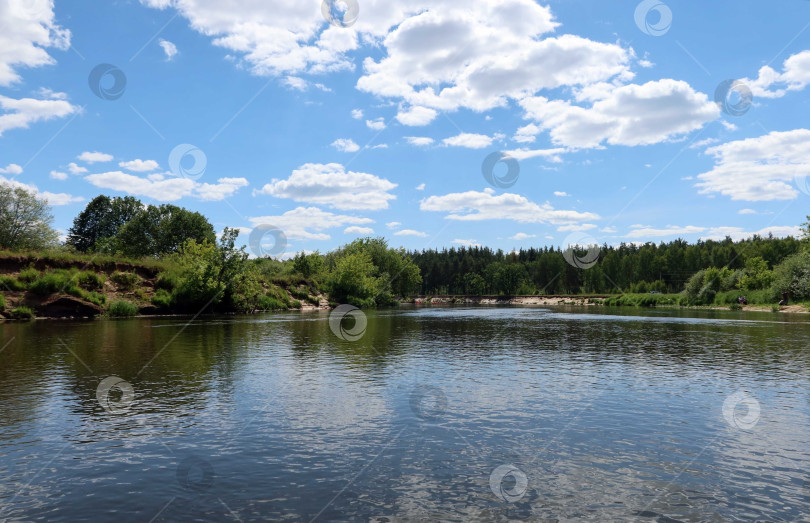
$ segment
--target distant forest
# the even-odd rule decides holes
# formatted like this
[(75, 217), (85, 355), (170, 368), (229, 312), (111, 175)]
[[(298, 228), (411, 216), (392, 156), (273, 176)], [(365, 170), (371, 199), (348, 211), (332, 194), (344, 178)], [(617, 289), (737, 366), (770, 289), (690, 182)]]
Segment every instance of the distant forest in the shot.
[(421, 294), (481, 295), (486, 294), (592, 294), (659, 291), (664, 292), (682, 292), (690, 277), (702, 270), (714, 267), (727, 267), (732, 270), (743, 271), (750, 259), (762, 258), (771, 270), (786, 258), (800, 252), (802, 243), (798, 238), (755, 237), (735, 242), (730, 238), (720, 241), (707, 240), (691, 244), (681, 239), (659, 244), (602, 246), (597, 264), (588, 269), (577, 268), (567, 262), (559, 248), (532, 248), (509, 252), (482, 247), (465, 247), (436, 250), (413, 251), (408, 254), (420, 269), (422, 277)]

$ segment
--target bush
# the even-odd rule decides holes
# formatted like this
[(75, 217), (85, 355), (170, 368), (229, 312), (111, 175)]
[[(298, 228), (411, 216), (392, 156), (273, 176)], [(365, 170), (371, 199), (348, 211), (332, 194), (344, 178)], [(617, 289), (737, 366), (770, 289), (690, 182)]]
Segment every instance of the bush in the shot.
[(155, 289), (163, 289), (170, 292), (174, 290), (178, 286), (179, 282), (179, 278), (175, 273), (164, 272), (159, 275), (155, 283)]
[(32, 267), (29, 267), (20, 272), (18, 279), (19, 280), (24, 283), (30, 283), (39, 277), (40, 275), (39, 271)]
[(4, 295), (0, 294), (0, 310), (3, 310), (5, 307), (5, 299)]
[(64, 292), (76, 296), (80, 296), (81, 290), (77, 287), (71, 274), (68, 271), (60, 270), (43, 274), (29, 284), (29, 290), (35, 294), (44, 295), (52, 294), (58, 292)]
[(141, 280), (139, 276), (133, 273), (129, 272), (122, 272), (116, 271), (111, 275), (110, 279), (120, 288), (124, 290), (129, 290), (135, 287)]
[(788, 257), (773, 270), (773, 283), (771, 288), (774, 295), (781, 296), (782, 292), (787, 292), (790, 299), (802, 301), (810, 299), (810, 252), (803, 252)]
[(160, 309), (166, 310), (170, 308), (172, 303), (171, 296), (167, 290), (163, 289), (158, 289), (154, 295), (151, 300), (152, 304)]
[(303, 290), (299, 288), (293, 288), (291, 289), (290, 290), (290, 294), (295, 298), (301, 300), (305, 300), (309, 297), (309, 293), (307, 290)]
[(83, 271), (77, 274), (79, 275), (75, 278), (79, 285), (89, 289), (102, 289), (105, 281), (106, 281), (106, 277), (102, 274), (89, 271)]
[(285, 310), (289, 308), (287, 304), (273, 297), (265, 295), (260, 297), (259, 296), (258, 305), (259, 310)]
[(137, 307), (133, 304), (129, 302), (122, 300), (111, 303), (107, 313), (112, 317), (125, 317), (134, 316), (137, 312)]
[(96, 292), (91, 291), (89, 292), (83, 292), (81, 297), (87, 301), (99, 306), (103, 306), (106, 302), (106, 296), (103, 295)]
[(729, 309), (733, 311), (738, 311), (743, 309), (743, 306), (739, 303), (733, 303), (729, 305)]
[(10, 311), (11, 317), (15, 319), (34, 319), (34, 313), (31, 308), (23, 306), (18, 306)]
[(22, 282), (12, 277), (8, 276), (0, 276), (0, 290), (18, 291), (22, 291), (26, 289), (26, 285)]

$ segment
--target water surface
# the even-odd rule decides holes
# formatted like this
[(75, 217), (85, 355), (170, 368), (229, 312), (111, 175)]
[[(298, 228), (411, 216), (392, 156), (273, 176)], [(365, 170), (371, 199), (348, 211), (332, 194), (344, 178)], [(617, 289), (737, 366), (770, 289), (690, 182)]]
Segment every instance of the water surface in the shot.
[[(109, 321), (44, 321), (0, 324), (0, 520), (82, 521), (114, 518), (124, 521), (229, 520), (444, 520), (448, 521), (553, 520), (723, 521), (728, 520), (810, 521), (810, 324), (807, 317), (761, 313), (644, 311), (562, 307), (408, 307), (367, 312), (367, 332), (357, 341), (342, 340), (329, 329), (328, 311), (187, 319), (174, 318)], [(111, 375), (131, 386), (131, 397), (114, 388), (99, 401), (99, 384)]]

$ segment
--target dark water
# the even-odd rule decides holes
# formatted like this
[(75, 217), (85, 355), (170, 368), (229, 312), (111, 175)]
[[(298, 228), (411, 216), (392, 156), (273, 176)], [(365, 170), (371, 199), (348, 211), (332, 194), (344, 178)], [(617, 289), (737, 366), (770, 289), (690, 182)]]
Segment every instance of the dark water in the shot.
[(810, 317), (767, 314), (640, 312), (573, 309), (456, 307), (368, 312), (367, 332), (357, 341), (342, 340), (330, 330), (327, 312), (274, 314), (197, 320), (163, 319), (82, 322), (44, 321), (0, 327), (0, 520), (244, 521), (273, 519), (335, 521), (468, 520), (810, 521)]

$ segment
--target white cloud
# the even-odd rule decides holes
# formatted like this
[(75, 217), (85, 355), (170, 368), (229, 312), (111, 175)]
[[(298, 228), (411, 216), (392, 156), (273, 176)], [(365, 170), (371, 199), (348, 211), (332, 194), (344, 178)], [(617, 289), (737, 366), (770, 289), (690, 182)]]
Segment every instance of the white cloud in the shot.
[(451, 243), (461, 245), (467, 247), (480, 247), (481, 245), (477, 240), (473, 239), (454, 239)]
[(738, 241), (749, 238), (755, 235), (766, 237), (771, 234), (775, 237), (780, 238), (791, 236), (795, 238), (802, 237), (803, 230), (797, 226), (770, 226), (759, 230), (746, 232), (742, 228), (736, 227), (717, 227), (709, 228), (705, 235), (701, 235), (700, 239), (706, 240), (710, 239), (715, 240), (723, 240), (726, 236), (731, 237), (734, 241)]
[(570, 147), (585, 148), (598, 147), (603, 143), (632, 146), (652, 144), (670, 140), (702, 127), (706, 123), (719, 118), (720, 108), (704, 94), (693, 90), (686, 82), (666, 79), (646, 83), (642, 85), (631, 84), (615, 88), (606, 93), (589, 107), (576, 106), (567, 101), (551, 100), (541, 96), (526, 98), (520, 102), (528, 117), (536, 121), (541, 128), (549, 130), (553, 143)]
[(104, 172), (85, 176), (85, 180), (95, 186), (126, 193), (135, 196), (143, 196), (152, 198), (159, 201), (175, 201), (187, 196), (193, 196), (203, 200), (216, 201), (226, 198), (236, 193), (240, 187), (247, 186), (248, 182), (243, 178), (220, 178), (217, 184), (199, 183), (189, 179), (180, 177), (172, 177), (166, 178), (162, 175), (157, 173), (144, 178), (119, 171)]
[(681, 226), (683, 227), (669, 225), (664, 228), (656, 228), (648, 226), (637, 226), (626, 235), (627, 238), (641, 238), (679, 236), (697, 234), (705, 231), (706, 227), (690, 226)]
[(392, 221), (394, 222), (390, 222), (386, 223), (386, 227), (390, 229), (395, 229), (402, 225), (402, 223), (400, 222)]
[(783, 72), (779, 73), (769, 66), (762, 67), (759, 71), (758, 78), (754, 80), (746, 79), (742, 80), (751, 90), (754, 97), (771, 98), (781, 98), (789, 91), (801, 91), (810, 83), (810, 50), (806, 50), (788, 57), (783, 64)]
[(421, 183), (415, 187), (415, 190), (420, 191), (424, 191), (426, 186), (426, 184), (425, 183)]
[(512, 138), (512, 140), (521, 143), (533, 143), (536, 139), (536, 135), (540, 133), (541, 129), (534, 124), (529, 124), (519, 128), (516, 133)]
[(553, 194), (558, 197), (566, 197), (570, 196), (569, 194), (563, 191), (554, 191)]
[(47, 47), (65, 51), (70, 45), (70, 31), (59, 27), (55, 22), (53, 2), (44, 0), (5, 0), (3, 4), (0, 19), (0, 85), (7, 86), (19, 81), (20, 77), (14, 68), (27, 68), (54, 64), (55, 60), (46, 52)]
[(715, 165), (712, 170), (698, 176), (700, 182), (696, 184), (702, 194), (719, 193), (728, 196), (733, 200), (755, 201), (786, 200), (797, 198), (798, 192), (793, 184), (796, 179), (802, 179), (810, 175), (810, 129), (797, 129), (792, 131), (774, 132), (759, 137), (730, 142), (709, 148), (706, 153), (715, 157)]
[(108, 162), (113, 160), (113, 156), (109, 154), (98, 152), (84, 152), (77, 157), (79, 160), (89, 164), (103, 162)]
[(79, 196), (75, 196), (65, 193), (54, 193), (46, 191), (39, 193), (39, 196), (53, 206), (61, 206), (84, 201), (86, 198)]
[(161, 38), (159, 40), (159, 44), (163, 50), (166, 56), (166, 61), (170, 61), (179, 53), (175, 44), (171, 42)]
[(411, 229), (403, 229), (393, 234), (396, 236), (410, 236), (423, 237), (427, 237), (428, 235), (427, 233)]
[(504, 151), (505, 154), (519, 161), (536, 157), (543, 157), (548, 159), (548, 161), (556, 163), (563, 162), (559, 155), (563, 153), (569, 152), (569, 150), (565, 148), (542, 149), (532, 150), (524, 148), (519, 148), (519, 149)]
[(310, 82), (300, 77), (292, 76), (288, 76), (283, 80), (286, 86), (299, 91), (306, 91), (311, 88), (315, 88), (325, 92), (331, 92), (332, 90), (323, 84)]
[(453, 193), (442, 196), (430, 196), (420, 202), (420, 209), (424, 211), (432, 211), (449, 213), (445, 218), (453, 220), (470, 221), (493, 220), (503, 219), (516, 221), (520, 223), (549, 223), (557, 225), (569, 225), (591, 220), (598, 220), (599, 216), (593, 213), (568, 210), (556, 210), (548, 203), (539, 205), (518, 194), (509, 193), (495, 194), (494, 190), (487, 188), (483, 192), (471, 191), (460, 193)]
[(68, 174), (61, 172), (53, 170), (51, 171), (50, 172), (50, 178), (58, 180), (65, 180), (68, 178)]
[(342, 138), (334, 141), (331, 145), (341, 152), (355, 152), (360, 149), (359, 145), (350, 139), (342, 139)]
[(84, 167), (80, 166), (73, 162), (72, 162), (68, 164), (68, 170), (69, 170), (71, 174), (77, 175), (82, 174), (88, 172), (88, 169)]
[(407, 142), (411, 145), (420, 146), (426, 146), (430, 145), (434, 143), (434, 139), (427, 137), (420, 137), (406, 136), (405, 138)]
[(615, 227), (611, 226), (607, 226), (599, 230), (600, 232), (605, 233), (613, 233), (617, 232), (617, 229)]
[(17, 164), (11, 163), (4, 168), (0, 168), (0, 173), (4, 174), (8, 174), (17, 175), (23, 173), (23, 168)]
[(159, 168), (158, 162), (151, 160), (146, 160), (137, 159), (130, 161), (125, 161), (119, 162), (119, 166), (127, 170), (135, 172), (150, 172), (155, 170)]
[(351, 111), (352, 118), (357, 119), (363, 119), (364, 115), (364, 114), (363, 110), (359, 109), (355, 109)]
[[(56, 118), (63, 118), (77, 112), (80, 108), (71, 104), (67, 101), (62, 99), (41, 99), (27, 98), (15, 99), (0, 95), (0, 137), (6, 131), (19, 128), (28, 128), (30, 124), (42, 121), (46, 121)], [(3, 54), (5, 50), (0, 42), (0, 78), (2, 78), (4, 61)], [(0, 15), (0, 29), (4, 23)], [(4, 36), (0, 36), (1, 43)]]
[(329, 234), (322, 232), (329, 229), (344, 227), (348, 225), (364, 225), (374, 222), (368, 218), (334, 214), (315, 207), (299, 207), (277, 216), (263, 216), (248, 219), (255, 225), (268, 224), (280, 228), (289, 239), (327, 240), (331, 238)]
[(414, 106), (406, 109), (400, 108), (396, 118), (401, 124), (408, 126), (423, 126), (428, 124), (436, 118), (438, 114), (434, 109), (432, 109), (420, 106)]
[(337, 163), (323, 164), (310, 163), (304, 165), (293, 171), (289, 178), (282, 180), (275, 179), (256, 192), (282, 198), (288, 198), (294, 201), (333, 206), (338, 209), (378, 210), (388, 208), (388, 201), (396, 198), (391, 192), (397, 185), (385, 179), (366, 173), (350, 171), (346, 172), (343, 166)]
[(520, 233), (517, 233), (513, 236), (508, 239), (519, 241), (520, 241), (532, 238), (536, 238), (536, 235), (519, 232)]
[(377, 130), (382, 130), (386, 128), (385, 118), (380, 117), (372, 120), (366, 120), (366, 124), (370, 129)]
[(27, 191), (35, 193), (35, 194), (38, 199), (47, 201), (51, 206), (61, 206), (73, 203), (84, 201), (84, 198), (80, 196), (75, 196), (65, 193), (54, 193), (46, 191), (42, 192), (35, 185), (23, 183), (12, 179), (8, 179), (1, 175), (0, 176), (0, 184), (4, 184), (17, 188), (21, 188)]
[(374, 229), (367, 227), (351, 226), (344, 229), (344, 234), (368, 235), (374, 233)]
[(444, 139), (443, 143), (447, 146), (463, 147), (475, 149), (485, 148), (491, 145), (493, 140), (492, 138), (486, 135), (470, 133), (462, 133), (458, 135)]
[(572, 224), (560, 226), (556, 230), (560, 232), (581, 231), (584, 231), (593, 229), (597, 227), (597, 225), (589, 223), (585, 223), (581, 224)]
[(745, 208), (747, 209), (742, 209), (738, 211), (738, 214), (743, 215), (751, 215), (758, 214), (756, 210)]
[(572, 35), (547, 38), (541, 36), (553, 32), (557, 26), (550, 9), (531, 0), (481, 0), (476, 2), (412, 3), (415, 15), (403, 21), (384, 38), (383, 42), (387, 55), (377, 62), (368, 57), (364, 63), (364, 74), (357, 82), (358, 89), (383, 97), (397, 98), (413, 105), (451, 111), (462, 107), (480, 111), (507, 104), (507, 98), (518, 99), (542, 89), (551, 89), (597, 82), (628, 72), (629, 53), (618, 45), (600, 43)]

